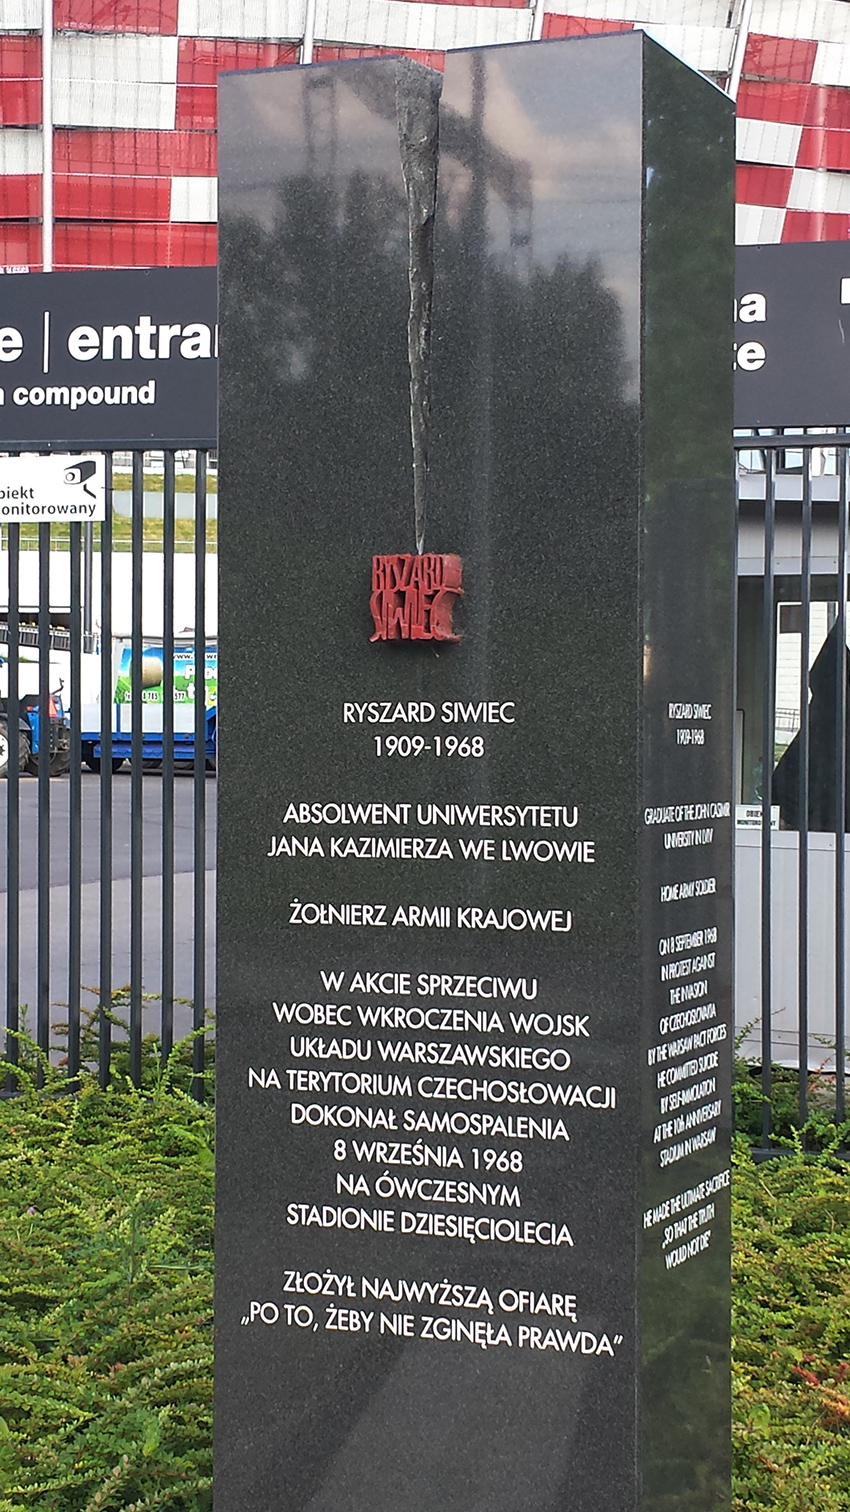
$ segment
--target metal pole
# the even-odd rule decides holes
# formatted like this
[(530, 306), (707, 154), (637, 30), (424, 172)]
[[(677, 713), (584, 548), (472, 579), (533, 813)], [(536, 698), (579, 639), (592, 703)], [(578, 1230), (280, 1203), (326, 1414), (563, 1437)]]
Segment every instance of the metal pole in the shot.
[(835, 905), (835, 1025), (836, 1047), (836, 1120), (841, 1123), (845, 1115), (845, 1058), (846, 888), (846, 789), (847, 657), (847, 546), (848, 524), (848, 468), (850, 453), (845, 445), (841, 450), (842, 463), (840, 473), (838, 543), (836, 702), (835, 758), (836, 762), (835, 862), (836, 870)]
[[(193, 927), (194, 952), (193, 973), (193, 1030), (203, 1029), (205, 1021), (206, 910), (205, 906), (206, 864), (205, 822), (206, 818), (206, 693), (205, 680), (206, 658), (205, 589), (206, 551), (206, 486), (207, 452), (198, 450), (196, 457), (194, 564), (195, 570), (194, 646), (195, 684), (194, 719), (194, 832), (193, 875), (194, 886)], [(198, 1034), (193, 1045), (193, 1095), (199, 1102), (204, 1100), (204, 1039)]]
[(813, 451), (809, 448), (804, 454), (805, 461), (803, 485), (801, 557), (801, 598), (800, 703), (801, 711), (799, 745), (800, 759), (798, 801), (799, 819), (798, 890), (798, 1030), (799, 1120), (801, 1129), (808, 1118), (808, 982), (809, 930), (808, 926), (809, 880), (809, 679), (810, 643), (812, 506), (811, 468)]
[(78, 1075), (80, 1067), (80, 1031), (82, 910), (82, 878), (81, 874), (82, 824), (81, 722), (82, 716), (81, 660), (82, 642), (81, 568), (81, 524), (75, 523), (70, 525), (70, 711), (71, 715), (69, 793), (69, 954), (68, 987), (68, 1076), (72, 1079)]
[(133, 451), (131, 523), (132, 564), (131, 615), (131, 798), (130, 913), (130, 1079), (138, 1087), (141, 1082), (143, 932), (143, 724), (142, 678), (143, 674), (143, 601), (142, 592), (144, 525), (144, 452)]
[[(50, 678), (50, 524), (38, 524), (39, 565), (38, 574), (39, 603), (38, 608), (38, 715), (37, 802), (38, 820), (37, 843), (37, 1044), (44, 1054), (49, 1053), (50, 1031), (50, 765), (51, 757)], [(39, 1066), (39, 1081), (44, 1074)]]
[(750, 30), (753, 6), (753, 0), (742, 0), (739, 22), (737, 26), (729, 77), (727, 81), (726, 93), (732, 100), (736, 100), (742, 74)]
[(301, 45), (299, 61), (301, 65), (309, 64), (313, 61), (316, 15), (316, 0), (306, 0), (304, 22), (304, 31)]
[(98, 1048), (100, 1086), (107, 1087), (110, 1073), (112, 1025), (110, 1016), (112, 1009), (112, 870), (113, 798), (112, 767), (113, 681), (112, 626), (112, 558), (113, 458), (111, 453), (106, 455), (106, 517), (100, 528), (101, 550), (101, 594), (100, 777), (100, 847), (99, 998), (100, 1002)]
[(771, 805), (775, 734), (775, 637), (774, 566), (776, 451), (772, 448), (767, 451), (768, 467), (766, 485), (764, 541), (763, 652), (764, 675), (763, 698), (761, 851), (761, 952), (762, 1140), (763, 1149), (768, 1150), (771, 1132), (772, 1047), (772, 868)]
[(175, 453), (167, 449), (164, 455), (163, 540), (163, 745), (162, 768), (162, 972), (161, 995), (161, 1056), (164, 1064), (173, 1046), (174, 963), (174, 560), (175, 538)]
[(54, 26), (53, 0), (42, 0), (42, 248), (42, 271), (53, 272), (54, 213), (53, 186), (53, 33)]
[[(19, 728), (19, 615), (20, 525), (15, 524), (8, 526), (8, 674), (7, 723), (8, 753), (7, 776), (7, 885), (6, 1028), (16, 1033), (20, 1026), (19, 1010), (20, 1000), (19, 978), (20, 956), (20, 808), (19, 757), (20, 751)], [(6, 1043), (6, 1057), (13, 1065), (19, 1062), (19, 1041), (7, 1034)], [(7, 1081), (7, 1090), (12, 1093), (18, 1084), (11, 1075)]]
[(88, 653), (92, 650), (91, 637), (93, 630), (93, 552), (94, 526), (90, 521), (83, 525), (83, 541), (84, 545), (83, 568), (83, 619), (82, 628), (86, 641), (84, 648)]

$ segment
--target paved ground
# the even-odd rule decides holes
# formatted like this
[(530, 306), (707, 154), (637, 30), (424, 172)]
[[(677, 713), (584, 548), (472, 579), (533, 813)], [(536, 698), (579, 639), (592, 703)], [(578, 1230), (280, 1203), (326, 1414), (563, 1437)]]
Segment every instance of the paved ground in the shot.
[[(180, 772), (175, 778), (174, 876), (175, 880), (175, 996), (192, 1000), (193, 926), (193, 783), (191, 773)], [(69, 781), (61, 778), (51, 780), (51, 884), (50, 889), (51, 997), (57, 1022), (63, 1018), (61, 1006), (68, 998), (68, 857)], [(161, 909), (162, 883), (161, 776), (151, 774), (143, 778), (143, 986), (146, 993), (158, 995), (161, 983)], [(130, 779), (128, 767), (113, 778), (113, 985), (120, 986), (129, 981), (130, 888)], [(82, 986), (92, 989), (99, 979), (98, 925), (100, 900), (99, 835), (99, 778), (84, 770), (83, 781), (82, 886)], [(37, 781), (25, 777), (21, 783), (21, 968), (20, 1003), (36, 1003), (37, 864)], [(207, 1005), (214, 1004), (214, 970), (213, 945), (216, 782), (206, 779), (206, 859), (205, 864)], [(0, 996), (5, 994), (6, 948), (6, 866), (0, 877)], [(191, 1025), (190, 1001), (175, 1005), (175, 1033), (185, 1033)], [(0, 784), (0, 847), (6, 852), (5, 784)], [(159, 1004), (156, 1000), (145, 1009), (146, 1029), (158, 1028)], [(96, 993), (84, 990), (83, 1001), (94, 1005)]]

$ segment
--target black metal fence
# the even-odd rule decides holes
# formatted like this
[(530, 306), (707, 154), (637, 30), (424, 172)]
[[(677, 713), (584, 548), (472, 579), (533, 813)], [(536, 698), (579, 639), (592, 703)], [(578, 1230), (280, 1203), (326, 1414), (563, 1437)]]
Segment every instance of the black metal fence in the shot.
[[(192, 1088), (203, 1096), (204, 1029), (214, 996), (211, 962), (216, 709), (204, 674), (216, 636), (216, 497), (214, 460), (205, 452), (105, 453), (110, 506), (103, 524), (3, 525), (0, 543), (0, 720), (5, 720), (7, 779), (0, 790), (0, 834), (6, 826), (5, 919), (0, 919), (6, 999), (6, 1060), (20, 1066), (25, 1033), (72, 1082), (84, 1061), (106, 1082), (116, 1052), (138, 1084), (145, 1054), (165, 1062), (177, 1040), (192, 1032)], [(842, 1123), (846, 1116), (848, 721), (847, 592), (849, 431), (829, 433), (738, 435), (739, 521), (737, 800), (737, 1026), (760, 1096), (761, 1145), (771, 1148), (777, 1078), (793, 1088), (794, 1120), (802, 1127), (813, 1111)], [(175, 680), (175, 654), (195, 673), (191, 699)], [(38, 720), (38, 750), (31, 750), (33, 715)]]
[[(0, 557), (6, 568), (5, 596), (0, 598), (0, 648), (7, 776), (0, 799), (0, 827), (5, 826), (5, 1055), (11, 1066), (21, 1066), (28, 1035), (49, 1064), (61, 1065), (73, 1082), (84, 1057), (106, 1085), (113, 1055), (120, 1046), (133, 1082), (140, 1083), (144, 1048), (166, 1061), (177, 1037), (194, 1031), (192, 1091), (203, 1096), (204, 1028), (213, 985), (208, 968), (209, 883), (214, 803), (216, 709), (206, 671), (215, 663), (215, 461), (203, 452), (106, 453), (107, 517), (101, 524), (3, 524)], [(175, 688), (175, 654), (182, 654), (180, 688)], [(17, 1078), (10, 1072), (5, 1083), (13, 1091)]]
[(738, 724), (737, 935), (737, 1016), (739, 1035), (752, 1063), (760, 1067), (762, 1149), (772, 1148), (778, 1078), (793, 1084), (799, 1128), (815, 1113), (841, 1124), (846, 1116), (847, 879), (848, 751), (847, 565), (849, 432), (737, 434), (739, 468)]

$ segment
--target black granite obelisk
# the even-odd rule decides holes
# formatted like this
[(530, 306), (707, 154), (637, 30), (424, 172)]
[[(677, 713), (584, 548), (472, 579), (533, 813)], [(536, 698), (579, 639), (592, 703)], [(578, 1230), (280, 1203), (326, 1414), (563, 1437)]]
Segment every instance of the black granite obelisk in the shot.
[(640, 33), (448, 54), (444, 78), (394, 58), (229, 76), (221, 80), (221, 620), (218, 969), (217, 1512), (713, 1512), (729, 1504), (729, 1212), (731, 909), (733, 107), (724, 95)]

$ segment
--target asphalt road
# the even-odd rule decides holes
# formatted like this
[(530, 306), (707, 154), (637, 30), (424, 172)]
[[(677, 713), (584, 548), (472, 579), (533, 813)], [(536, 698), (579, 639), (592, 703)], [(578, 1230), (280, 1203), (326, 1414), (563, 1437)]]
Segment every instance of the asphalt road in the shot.
[[(189, 1032), (192, 1017), (194, 800), (191, 770), (175, 774), (174, 793), (175, 997), (187, 1001), (175, 1003), (175, 1035)], [(162, 781), (159, 773), (143, 777), (142, 829), (143, 833), (143, 991), (151, 997), (144, 1010), (145, 1031), (157, 1031), (160, 1017), (162, 860)], [(50, 784), (50, 881), (51, 1001), (54, 1021), (61, 1021), (68, 996), (69, 883), (69, 779), (53, 778)], [(84, 769), (82, 784), (82, 1005), (94, 1007), (99, 973), (100, 847), (100, 778)], [(38, 785), (36, 779), (22, 778), (20, 786), (20, 948), (21, 952), (20, 1003), (34, 1006), (36, 999)], [(112, 906), (113, 910), (112, 981), (116, 989), (130, 980), (130, 834), (131, 787), (129, 766), (113, 776)], [(216, 781), (210, 776), (205, 785), (206, 1004), (214, 1005), (214, 885)], [(0, 878), (0, 992), (5, 996), (7, 874), (4, 864)], [(5, 856), (7, 830), (6, 787), (0, 783), (0, 845)]]

